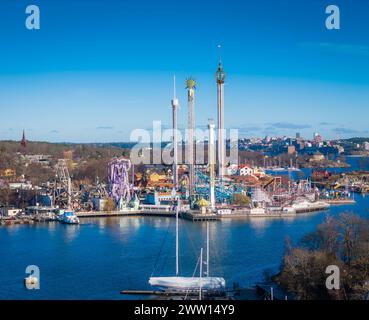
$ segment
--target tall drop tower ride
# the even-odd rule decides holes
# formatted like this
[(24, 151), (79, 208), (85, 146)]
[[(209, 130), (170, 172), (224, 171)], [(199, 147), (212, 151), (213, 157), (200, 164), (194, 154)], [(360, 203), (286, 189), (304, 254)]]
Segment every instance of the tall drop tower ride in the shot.
[(221, 59), (219, 59), (218, 70), (216, 71), (217, 93), (217, 109), (218, 123), (217, 121), (218, 129), (218, 175), (221, 180), (225, 176), (225, 161), (226, 143), (225, 139), (224, 120), (224, 90), (225, 74), (223, 70)]
[(214, 123), (212, 119), (209, 119), (209, 125), (208, 123), (209, 132), (208, 153), (209, 175), (209, 193), (210, 191), (209, 198), (210, 206), (211, 210), (215, 211), (215, 189), (214, 191), (215, 183), (215, 172), (214, 168), (215, 164), (215, 144), (214, 131), (215, 127)]
[(173, 132), (173, 170), (172, 168), (173, 174), (173, 181), (174, 189), (177, 190), (178, 188), (178, 135), (178, 104), (179, 106), (178, 100), (176, 96), (176, 81), (174, 76), (173, 91), (173, 98), (171, 101), (172, 108)]
[(194, 107), (195, 93), (196, 83), (194, 79), (190, 78), (186, 80), (186, 87), (188, 94), (188, 105), (189, 109), (188, 128), (188, 161), (189, 169), (189, 194), (191, 197), (194, 193), (195, 167), (195, 150), (194, 145), (195, 143), (194, 138), (195, 122)]

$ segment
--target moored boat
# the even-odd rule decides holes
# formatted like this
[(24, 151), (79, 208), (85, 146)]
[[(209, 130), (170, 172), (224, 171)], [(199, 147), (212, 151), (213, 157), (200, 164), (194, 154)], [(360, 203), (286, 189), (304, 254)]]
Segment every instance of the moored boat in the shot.
[(203, 275), (203, 248), (201, 248), (199, 260), (194, 273), (196, 272), (197, 266), (199, 266), (199, 276), (195, 276), (189, 277), (179, 276), (179, 238), (178, 234), (179, 228), (178, 218), (179, 212), (179, 200), (178, 202), (176, 212), (176, 269), (175, 276), (153, 277), (149, 277), (149, 284), (152, 286), (168, 292), (181, 292), (187, 296), (188, 292), (197, 293), (201, 301), (203, 293), (208, 295), (223, 294), (226, 292), (226, 282), (224, 278), (220, 277), (213, 277), (209, 276), (209, 258), (210, 254), (209, 239), (209, 223), (207, 222), (206, 251), (206, 276)]
[(73, 211), (66, 211), (65, 213), (64, 211), (63, 217), (61, 221), (62, 222), (66, 224), (79, 224), (79, 219)]
[(220, 290), (224, 290), (226, 285), (224, 278), (220, 277), (184, 277), (174, 276), (172, 277), (152, 277), (148, 280), (150, 285), (165, 289), (180, 290), (199, 290), (200, 287), (205, 291), (209, 290), (214, 291)]

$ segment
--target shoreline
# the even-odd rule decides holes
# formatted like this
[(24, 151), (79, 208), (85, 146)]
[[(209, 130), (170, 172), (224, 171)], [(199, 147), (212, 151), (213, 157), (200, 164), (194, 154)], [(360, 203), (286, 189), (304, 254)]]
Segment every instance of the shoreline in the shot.
[[(354, 199), (340, 199), (338, 200), (333, 199), (323, 201), (328, 204), (328, 208), (321, 205), (295, 209), (295, 212), (281, 211), (282, 210), (269, 211), (257, 213), (251, 213), (250, 209), (248, 208), (236, 210), (230, 213), (202, 213), (196, 210), (186, 211), (179, 212), (179, 217), (193, 222), (230, 220), (234, 219), (236, 220), (254, 218), (274, 218), (295, 217), (299, 215), (303, 215), (316, 212), (323, 212), (328, 210), (330, 206), (349, 205), (357, 204)], [(139, 218), (144, 217), (176, 217), (176, 211), (170, 210), (128, 210), (126, 211), (105, 211), (101, 212), (97, 211), (83, 212), (77, 212), (76, 216), (81, 219), (90, 218), (129, 217), (135, 217)], [(20, 217), (4, 217), (0, 218), (0, 226), (4, 226), (26, 224), (30, 225), (39, 222), (52, 222), (57, 221), (49, 217), (39, 216), (31, 216), (25, 215)]]

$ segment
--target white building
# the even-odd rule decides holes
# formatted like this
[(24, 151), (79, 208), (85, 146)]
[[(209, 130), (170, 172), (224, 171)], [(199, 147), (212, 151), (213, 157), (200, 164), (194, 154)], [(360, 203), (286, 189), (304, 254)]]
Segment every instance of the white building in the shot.
[(0, 208), (0, 215), (3, 216), (8, 217), (12, 217), (16, 216), (20, 213), (21, 213), (22, 210), (21, 209), (9, 208), (3, 207), (5, 208)]
[(99, 198), (95, 198), (97, 197), (93, 198), (93, 205), (95, 210), (98, 211), (104, 211), (105, 207), (107, 203), (107, 199)]
[(240, 167), (239, 171), (239, 175), (242, 176), (253, 175), (253, 169), (251, 167), (247, 166), (243, 166), (241, 167)]
[(25, 158), (27, 162), (31, 163), (35, 163), (45, 165), (50, 165), (51, 157), (51, 155), (47, 155), (41, 154), (37, 155), (38, 154), (34, 155), (24, 155), (24, 159)]
[(236, 164), (230, 164), (227, 168), (227, 175), (236, 175), (238, 171), (238, 165)]
[(33, 186), (32, 185), (32, 184), (28, 182), (26, 183), (18, 182), (20, 183), (17, 182), (13, 183), (9, 183), (9, 188), (12, 190), (22, 189), (23, 190), (31, 190)]
[(252, 176), (258, 179), (261, 178), (265, 177), (265, 171), (260, 168), (256, 167), (251, 167), (247, 165), (241, 165), (239, 171), (239, 175), (242, 176)]

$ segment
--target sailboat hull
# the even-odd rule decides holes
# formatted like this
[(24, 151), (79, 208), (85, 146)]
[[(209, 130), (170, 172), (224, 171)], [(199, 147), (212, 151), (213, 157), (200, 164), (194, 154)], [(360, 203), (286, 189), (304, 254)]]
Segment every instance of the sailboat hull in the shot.
[(200, 286), (202, 290), (224, 290), (226, 285), (224, 278), (220, 277), (205, 277), (199, 278), (201, 277), (151, 277), (149, 280), (149, 285), (159, 287), (164, 289), (183, 290), (200, 290)]

